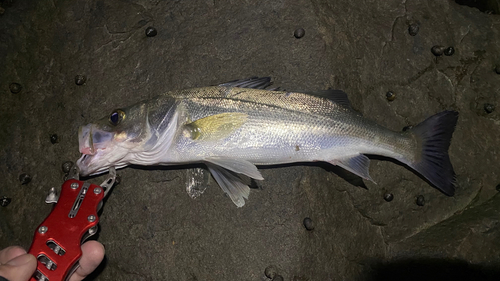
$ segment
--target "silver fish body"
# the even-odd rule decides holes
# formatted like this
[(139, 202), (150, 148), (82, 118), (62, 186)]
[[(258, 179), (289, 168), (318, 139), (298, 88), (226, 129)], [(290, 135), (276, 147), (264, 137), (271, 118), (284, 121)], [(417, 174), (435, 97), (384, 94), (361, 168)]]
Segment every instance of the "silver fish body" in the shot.
[[(224, 157), (236, 159), (243, 159), (257, 165), (281, 164), (294, 162), (323, 161), (329, 162), (364, 153), (384, 155), (395, 158), (412, 157), (417, 144), (408, 134), (393, 132), (365, 119), (355, 112), (334, 102), (305, 94), (297, 93), (278, 92), (250, 89), (212, 87), (198, 90), (209, 93), (209, 97), (196, 97), (197, 94), (183, 98), (177, 106), (179, 110), (178, 124), (183, 124), (224, 113), (246, 113), (246, 121), (229, 135), (224, 137), (214, 137), (204, 141), (193, 138), (189, 130), (181, 127), (173, 141), (173, 145), (162, 160), (167, 163), (189, 163), (202, 161), (208, 157)], [(323, 106), (317, 106), (318, 102), (323, 102)]]
[(366, 179), (371, 180), (368, 172), (369, 160), (364, 154), (374, 154), (393, 158), (415, 169), (446, 194), (453, 195), (454, 174), (447, 152), (451, 137), (457, 118), (457, 112), (446, 111), (431, 117), (413, 129), (405, 132), (393, 132), (363, 117), (351, 108), (346, 94), (340, 91), (327, 91), (313, 94), (235, 87), (224, 85), (171, 92), (148, 101), (115, 111), (108, 117), (80, 129), (80, 151), (84, 154), (77, 162), (82, 174), (95, 174), (103, 172), (112, 166), (119, 168), (132, 164), (143, 165), (166, 165), (196, 163), (205, 163), (216, 180), (237, 206), (242, 207), (249, 194), (249, 189), (235, 174), (243, 174), (255, 179), (263, 179), (255, 165), (264, 165), (320, 161), (338, 165)]

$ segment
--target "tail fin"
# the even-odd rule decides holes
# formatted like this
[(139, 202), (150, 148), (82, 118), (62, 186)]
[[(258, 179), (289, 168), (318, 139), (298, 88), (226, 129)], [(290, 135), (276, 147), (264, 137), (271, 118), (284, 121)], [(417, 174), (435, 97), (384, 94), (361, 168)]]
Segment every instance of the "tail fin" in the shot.
[(422, 141), (422, 151), (421, 157), (417, 157), (418, 161), (407, 164), (426, 178), (441, 191), (448, 196), (453, 196), (455, 192), (455, 174), (448, 154), (448, 150), (458, 117), (458, 112), (454, 111), (444, 111), (428, 118), (410, 130)]

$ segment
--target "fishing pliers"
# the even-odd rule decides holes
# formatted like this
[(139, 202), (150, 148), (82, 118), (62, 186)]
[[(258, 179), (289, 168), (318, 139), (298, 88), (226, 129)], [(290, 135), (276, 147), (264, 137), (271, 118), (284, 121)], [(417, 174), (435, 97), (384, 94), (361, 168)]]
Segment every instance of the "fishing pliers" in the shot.
[(32, 244), (28, 252), (37, 258), (37, 268), (30, 281), (59, 281), (68, 280), (79, 266), (79, 260), (82, 255), (81, 246), (86, 240), (97, 232), (99, 219), (98, 213), (103, 204), (103, 200), (109, 193), (115, 182), (116, 176), (116, 170), (112, 167), (107, 178), (100, 186), (79, 180), (79, 169), (75, 163), (68, 173), (67, 179), (63, 184), (59, 196), (54, 188), (51, 188), (46, 198), (45, 203), (55, 204), (52, 211), (38, 227), (35, 233)]

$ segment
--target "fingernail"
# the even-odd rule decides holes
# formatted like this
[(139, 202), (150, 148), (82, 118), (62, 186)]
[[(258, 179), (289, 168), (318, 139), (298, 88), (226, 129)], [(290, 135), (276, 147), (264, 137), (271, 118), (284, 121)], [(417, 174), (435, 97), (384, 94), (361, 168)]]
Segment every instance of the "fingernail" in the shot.
[(24, 254), (13, 259), (6, 263), (7, 265), (16, 266), (21, 266), (33, 261), (34, 260), (34, 256), (30, 254)]

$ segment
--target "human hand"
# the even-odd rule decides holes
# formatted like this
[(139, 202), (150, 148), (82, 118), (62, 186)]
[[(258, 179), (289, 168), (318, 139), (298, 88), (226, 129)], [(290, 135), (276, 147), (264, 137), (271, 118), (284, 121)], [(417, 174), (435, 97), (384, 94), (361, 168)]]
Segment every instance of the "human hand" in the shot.
[[(36, 270), (37, 262), (36, 258), (32, 254), (27, 254), (25, 250), (17, 246), (11, 246), (0, 251), (0, 277), (0, 281), (4, 281), (1, 277), (3, 277), (9, 281), (28, 281)], [(88, 275), (95, 270), (104, 258), (104, 248), (102, 244), (96, 241), (88, 241), (82, 245), (82, 256), (79, 262), (80, 266), (71, 277), (68, 281), (79, 281), (84, 279)]]

